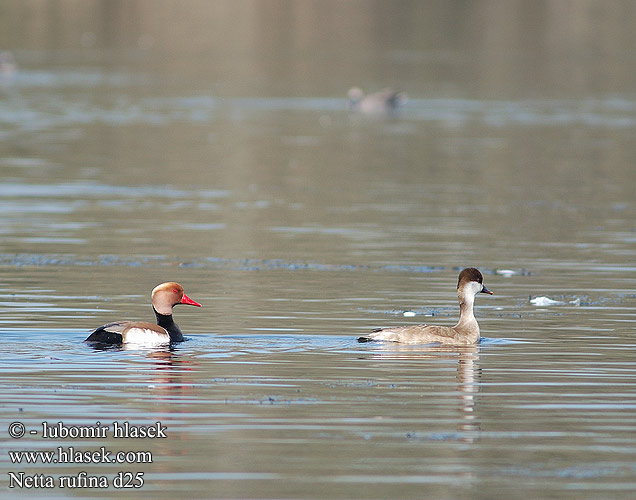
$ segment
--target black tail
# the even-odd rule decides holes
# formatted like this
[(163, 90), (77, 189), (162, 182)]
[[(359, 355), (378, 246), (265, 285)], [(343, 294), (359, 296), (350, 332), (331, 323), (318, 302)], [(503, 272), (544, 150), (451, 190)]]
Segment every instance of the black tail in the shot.
[[(359, 343), (374, 342), (376, 339), (366, 336), (362, 336), (357, 339)], [(381, 331), (384, 329), (382, 328), (377, 328), (372, 330), (372, 333), (376, 333)]]
[(86, 342), (104, 344), (122, 344), (122, 335), (119, 333), (110, 332), (106, 330), (100, 328), (93, 332), (85, 341)]

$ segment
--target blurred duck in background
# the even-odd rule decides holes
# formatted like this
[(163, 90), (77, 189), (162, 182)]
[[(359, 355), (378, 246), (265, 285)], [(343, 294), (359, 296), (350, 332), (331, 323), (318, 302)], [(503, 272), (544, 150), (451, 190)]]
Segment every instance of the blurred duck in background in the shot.
[(17, 65), (13, 53), (9, 51), (2, 51), (0, 54), (0, 76), (5, 77), (9, 77), (14, 75), (17, 71)]
[(395, 112), (407, 102), (407, 95), (403, 92), (398, 92), (388, 88), (375, 93), (365, 94), (361, 88), (353, 87), (348, 92), (348, 106), (350, 110), (360, 112), (366, 114), (390, 114)]

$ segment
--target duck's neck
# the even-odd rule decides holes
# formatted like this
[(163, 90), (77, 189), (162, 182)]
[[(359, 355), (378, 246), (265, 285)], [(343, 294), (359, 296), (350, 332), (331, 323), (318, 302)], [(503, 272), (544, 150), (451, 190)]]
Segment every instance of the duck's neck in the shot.
[(459, 296), (460, 306), (460, 314), (458, 322), (454, 329), (464, 332), (476, 334), (479, 337), (479, 326), (474, 316), (473, 308), (474, 300), (474, 295), (469, 294)]
[(176, 323), (174, 322), (172, 314), (167, 314), (167, 315), (159, 313), (153, 306), (153, 310), (156, 316), (157, 324), (165, 329), (169, 333), (171, 342), (178, 342), (183, 341), (183, 336), (181, 331)]

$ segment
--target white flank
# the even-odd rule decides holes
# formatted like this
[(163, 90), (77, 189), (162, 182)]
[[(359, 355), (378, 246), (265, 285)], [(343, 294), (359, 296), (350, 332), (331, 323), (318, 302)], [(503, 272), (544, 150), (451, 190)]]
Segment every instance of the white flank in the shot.
[(155, 345), (170, 344), (170, 338), (167, 332), (161, 333), (148, 329), (134, 327), (125, 331), (122, 336), (124, 343), (130, 343), (148, 345)]

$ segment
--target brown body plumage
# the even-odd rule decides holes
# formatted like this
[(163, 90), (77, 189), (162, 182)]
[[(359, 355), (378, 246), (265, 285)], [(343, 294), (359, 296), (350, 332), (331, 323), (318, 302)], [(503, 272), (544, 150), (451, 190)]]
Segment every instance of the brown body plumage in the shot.
[(459, 275), (457, 289), (457, 293), (460, 305), (460, 315), (458, 323), (452, 327), (429, 325), (424, 324), (380, 329), (359, 338), (360, 343), (378, 340), (411, 344), (421, 344), (436, 343), (450, 345), (466, 345), (478, 343), (480, 339), (480, 329), (473, 312), (474, 297), (478, 293), (493, 294), (490, 290), (483, 286), (483, 276), (477, 268), (465, 268)]

